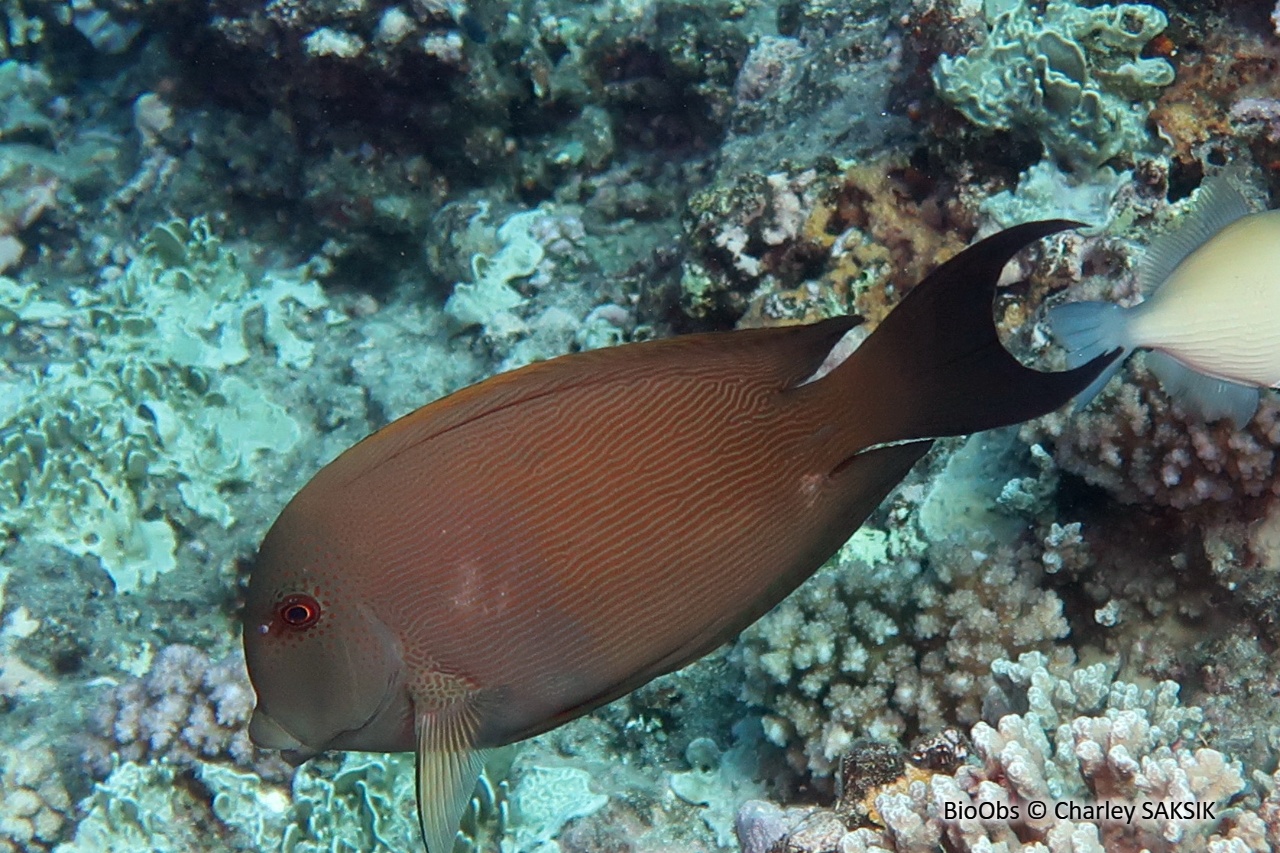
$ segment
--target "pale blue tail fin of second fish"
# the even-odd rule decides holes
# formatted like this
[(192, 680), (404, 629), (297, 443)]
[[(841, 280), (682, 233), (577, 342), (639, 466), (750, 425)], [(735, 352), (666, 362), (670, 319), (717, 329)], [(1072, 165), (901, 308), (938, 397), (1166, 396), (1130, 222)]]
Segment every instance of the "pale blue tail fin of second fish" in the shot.
[(1128, 319), (1126, 309), (1113, 303), (1094, 301), (1064, 303), (1048, 310), (1047, 319), (1053, 335), (1067, 351), (1068, 366), (1074, 368), (1086, 363), (1099, 355), (1118, 349), (1124, 350), (1076, 399), (1077, 410), (1086, 406), (1119, 370), (1133, 348), (1127, 334)]

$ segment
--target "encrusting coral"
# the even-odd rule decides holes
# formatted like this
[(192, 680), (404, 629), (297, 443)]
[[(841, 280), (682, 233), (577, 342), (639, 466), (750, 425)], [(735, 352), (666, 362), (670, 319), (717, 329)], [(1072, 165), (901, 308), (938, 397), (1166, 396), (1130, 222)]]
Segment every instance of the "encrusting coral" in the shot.
[[(1162, 91), (1150, 118), (1172, 145), (1171, 159), (1174, 165), (1194, 175), (1202, 172), (1202, 162), (1215, 160), (1214, 151), (1237, 146), (1236, 137), (1248, 138), (1247, 128), (1254, 105), (1259, 106), (1274, 97), (1275, 35), (1256, 25), (1259, 19), (1228, 14), (1219, 16), (1179, 15), (1178, 33), (1161, 48), (1177, 63), (1178, 72), (1173, 83)], [(1274, 162), (1275, 142), (1262, 139), (1254, 141), (1255, 160), (1261, 164)]]
[(30, 145), (16, 144), (10, 140), (48, 137), (54, 125), (49, 104), (55, 100), (52, 78), (38, 67), (11, 60), (0, 62), (0, 273), (17, 265), (27, 250), (22, 233), (33, 225), (46, 211), (55, 206), (59, 178), (50, 167), (50, 158), (40, 156), (45, 152)]
[(0, 853), (34, 853), (51, 849), (75, 811), (62, 779), (52, 750), (36, 739), (24, 743), (0, 747)]
[(959, 206), (942, 197), (941, 186), (931, 185), (917, 197), (916, 172), (896, 157), (843, 165), (826, 160), (814, 168), (791, 172), (743, 173), (728, 185), (708, 188), (690, 199), (691, 249), (682, 274), (681, 301), (684, 314), (701, 322), (737, 322), (748, 327), (814, 320), (853, 310), (873, 323), (882, 319), (894, 302), (936, 265), (962, 249), (972, 223)]

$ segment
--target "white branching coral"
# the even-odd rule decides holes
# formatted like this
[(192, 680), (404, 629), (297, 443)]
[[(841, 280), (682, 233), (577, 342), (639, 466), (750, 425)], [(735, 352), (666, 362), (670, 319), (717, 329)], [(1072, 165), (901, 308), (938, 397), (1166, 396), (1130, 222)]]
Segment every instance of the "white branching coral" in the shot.
[(824, 777), (857, 737), (894, 740), (954, 723), (969, 725), (979, 719), (982, 702), (992, 684), (991, 661), (1037, 649), (1046, 651), (1070, 632), (1057, 594), (1039, 587), (1051, 546), (1029, 538), (1019, 545), (1003, 545), (984, 550), (958, 545), (926, 545), (913, 527), (906, 498), (900, 496), (892, 534), (866, 527), (819, 573), (743, 635), (731, 658), (743, 671), (742, 699), (765, 709), (764, 726), (767, 739), (787, 749), (790, 763), (797, 769)]
[(1181, 851), (1259, 851), (1271, 849), (1280, 810), (1273, 790), (1257, 809), (1236, 803), (1247, 787), (1239, 764), (1211, 747), (1194, 745), (1203, 734), (1200, 709), (1178, 704), (1178, 684), (1167, 681), (1150, 688), (1115, 681), (1107, 664), (1075, 667), (1065, 658), (1052, 661), (1038, 652), (994, 664), (995, 687), (980, 721), (971, 728), (973, 756), (952, 774), (913, 771), (871, 793), (874, 809), (867, 824), (814, 847), (797, 834), (799, 826), (820, 823), (831, 811), (782, 810), (751, 802), (739, 814), (739, 835), (745, 853), (779, 849), (802, 852), (836, 848), (844, 853), (925, 853), (932, 850), (1079, 853), (1177, 848)]

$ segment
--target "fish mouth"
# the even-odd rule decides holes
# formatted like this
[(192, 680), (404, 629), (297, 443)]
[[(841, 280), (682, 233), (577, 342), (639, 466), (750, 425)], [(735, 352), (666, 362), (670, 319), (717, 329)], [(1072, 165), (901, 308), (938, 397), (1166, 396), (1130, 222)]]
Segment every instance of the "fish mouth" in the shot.
[(286, 729), (277, 721), (259, 707), (254, 710), (248, 727), (248, 732), (251, 742), (262, 748), (280, 751), (282, 758), (292, 766), (296, 767), (323, 750), (308, 746)]

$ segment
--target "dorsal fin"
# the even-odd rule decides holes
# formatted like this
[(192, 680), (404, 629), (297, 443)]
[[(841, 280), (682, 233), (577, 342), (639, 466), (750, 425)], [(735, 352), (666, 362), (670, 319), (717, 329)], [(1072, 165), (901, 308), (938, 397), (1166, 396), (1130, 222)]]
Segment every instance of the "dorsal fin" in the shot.
[(1155, 236), (1142, 256), (1138, 269), (1138, 282), (1141, 293), (1147, 298), (1168, 278), (1175, 268), (1193, 252), (1231, 223), (1249, 214), (1251, 210), (1249, 203), (1231, 181), (1229, 171), (1223, 171), (1206, 179), (1186, 211), (1174, 226)]
[(782, 388), (797, 384), (815, 372), (845, 333), (862, 321), (856, 316), (840, 316), (806, 325), (695, 334), (573, 354), (533, 364), (491, 378), (422, 407), (366, 437), (317, 476), (340, 478), (335, 482), (350, 482), (415, 446), (486, 416), (547, 396), (613, 382), (634, 381), (692, 364), (737, 375), (748, 361), (755, 379)]

